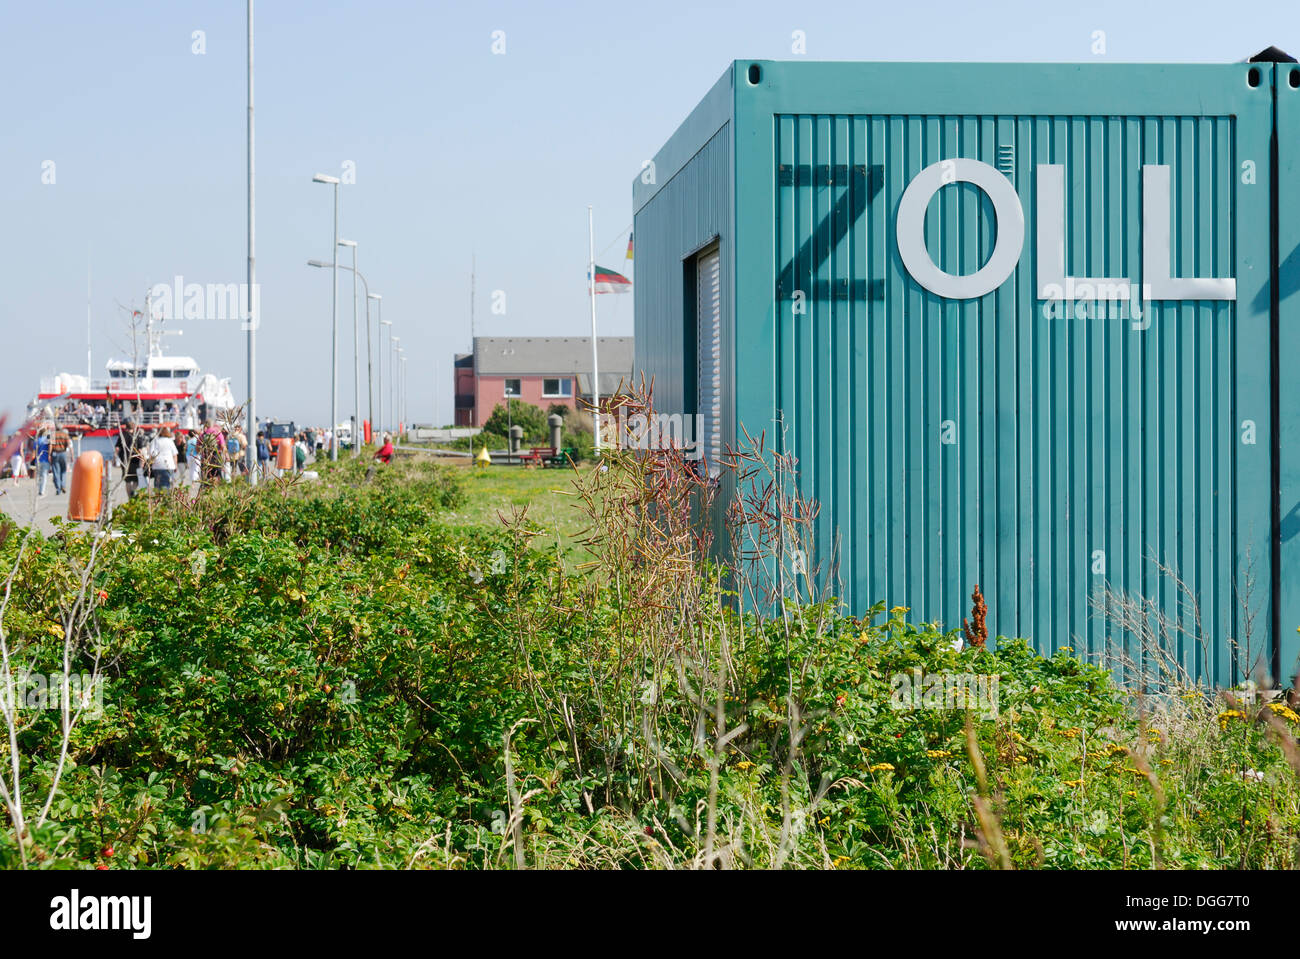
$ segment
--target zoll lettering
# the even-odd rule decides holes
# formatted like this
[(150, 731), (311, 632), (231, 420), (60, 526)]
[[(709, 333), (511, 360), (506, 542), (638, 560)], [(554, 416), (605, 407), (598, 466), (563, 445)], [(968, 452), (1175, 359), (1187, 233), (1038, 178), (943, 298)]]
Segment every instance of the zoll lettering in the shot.
[[(898, 207), (896, 227), (898, 250), (904, 267), (921, 286), (943, 298), (970, 299), (991, 293), (1010, 277), (1020, 259), (1024, 240), (1024, 211), (1013, 184), (996, 168), (975, 159), (942, 160), (923, 169), (905, 189)], [(942, 186), (956, 181), (973, 183), (990, 198), (996, 219), (994, 250), (986, 263), (973, 274), (957, 275), (940, 270), (931, 257), (925, 241), (924, 220), (929, 202)], [(1129, 277), (1072, 277), (1065, 273), (1065, 167), (1054, 163), (1036, 166), (1037, 188), (1036, 262), (1039, 300), (1130, 300), (1133, 284)], [(1166, 165), (1142, 165), (1142, 290), (1144, 300), (1236, 300), (1236, 286), (1234, 278), (1172, 277), (1171, 268), (1170, 168)]]

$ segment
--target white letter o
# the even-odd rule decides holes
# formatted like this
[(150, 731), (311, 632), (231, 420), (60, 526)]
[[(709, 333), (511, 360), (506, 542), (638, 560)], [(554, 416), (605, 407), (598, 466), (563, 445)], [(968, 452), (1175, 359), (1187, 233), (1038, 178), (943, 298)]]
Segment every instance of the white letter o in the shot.
[[(968, 299), (982, 296), (998, 288), (1013, 272), (1021, 254), (1024, 240), (1024, 218), (1019, 198), (1011, 182), (994, 167), (977, 160), (961, 158), (948, 161), (939, 161), (925, 168), (912, 180), (901, 197), (897, 215), (897, 241), (900, 258), (908, 271), (921, 286), (942, 297), (953, 299)], [(996, 218), (996, 238), (992, 255), (982, 268), (970, 275), (955, 275), (940, 270), (931, 257), (925, 243), (924, 217), (931, 198), (944, 185), (953, 181), (969, 182), (979, 187), (992, 201)]]

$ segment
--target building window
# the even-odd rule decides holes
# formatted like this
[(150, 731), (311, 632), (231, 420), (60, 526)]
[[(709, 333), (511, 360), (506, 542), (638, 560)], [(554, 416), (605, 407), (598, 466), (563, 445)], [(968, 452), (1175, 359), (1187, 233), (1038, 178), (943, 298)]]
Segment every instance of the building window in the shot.
[(516, 378), (514, 379), (505, 379), (504, 395), (507, 397), (517, 397), (521, 396), (521, 380)]
[(563, 379), (551, 378), (543, 379), (543, 397), (548, 398), (568, 398), (572, 397), (572, 380), (567, 378)]

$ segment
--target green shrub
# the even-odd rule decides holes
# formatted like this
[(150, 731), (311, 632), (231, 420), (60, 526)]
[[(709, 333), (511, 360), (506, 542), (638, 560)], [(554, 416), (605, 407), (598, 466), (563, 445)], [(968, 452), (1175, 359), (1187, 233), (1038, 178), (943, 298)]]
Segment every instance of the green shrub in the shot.
[(518, 400), (511, 400), (508, 411), (505, 404), (497, 404), (492, 413), (483, 425), (484, 432), (508, 438), (511, 425), (523, 428), (523, 443), (537, 445), (547, 441), (549, 433), (547, 422), (547, 413), (537, 406)]
[(592, 431), (584, 428), (566, 428), (562, 436), (562, 446), (567, 449), (572, 450), (571, 457), (574, 462), (582, 462), (592, 456), (594, 451), (594, 443)]
[[(904, 607), (850, 618), (834, 600), (789, 602), (768, 616), (749, 611), (736, 572), (690, 558), (698, 547), (665, 504), (678, 501), (645, 482), (631, 457), (610, 453), (607, 471), (580, 471), (577, 501), (591, 503), (593, 569), (569, 572), (554, 552), (528, 547), (536, 531), (524, 514), (504, 528), (452, 528), (440, 518), (465, 495), (460, 472), (411, 459), (375, 469), (363, 458), (322, 465), (320, 482), (221, 487), (191, 502), (185, 494), (139, 497), (120, 508), (93, 577), (96, 622), (105, 640), (104, 715), (77, 727), (50, 821), (31, 834), (30, 861), (46, 867), (438, 867), (559, 866), (641, 868), (700, 865), (890, 868), (983, 868), (996, 863), (1060, 868), (1295, 867), (1300, 790), (1266, 718), (1292, 731), (1300, 718), (1282, 703), (1227, 709), (1196, 689), (1138, 703), (1101, 669), (1064, 650), (1043, 658), (1019, 640), (959, 650), (960, 631), (910, 620)], [(70, 533), (35, 539), (19, 561), (17, 535), (0, 539), (0, 561), (17, 567), (4, 625), (12, 647), (37, 669), (58, 669), (53, 621), (92, 539)], [(22, 775), (35, 787), (51, 782), (58, 712), (26, 713), (17, 736)], [(997, 697), (972, 710), (903, 696), (913, 676), (971, 676)], [(0, 834), (0, 867), (20, 863), (12, 829)], [(973, 807), (982, 792), (997, 826), (987, 834)], [(513, 812), (521, 822), (518, 845), (507, 827)]]

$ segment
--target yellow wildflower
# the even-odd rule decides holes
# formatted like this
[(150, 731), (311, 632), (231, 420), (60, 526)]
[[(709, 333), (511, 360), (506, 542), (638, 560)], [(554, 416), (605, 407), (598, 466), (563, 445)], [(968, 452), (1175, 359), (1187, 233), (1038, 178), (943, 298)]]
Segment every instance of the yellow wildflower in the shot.
[(1292, 722), (1300, 722), (1300, 716), (1283, 703), (1269, 703), (1268, 707), (1274, 714), (1282, 716)]
[(1218, 720), (1222, 732), (1226, 730), (1229, 724), (1232, 719), (1246, 719), (1245, 714), (1240, 710), (1230, 709), (1219, 713)]
[(882, 762), (883, 763), (876, 763), (869, 767), (869, 772), (886, 771), (893, 771), (895, 767), (891, 764)]

